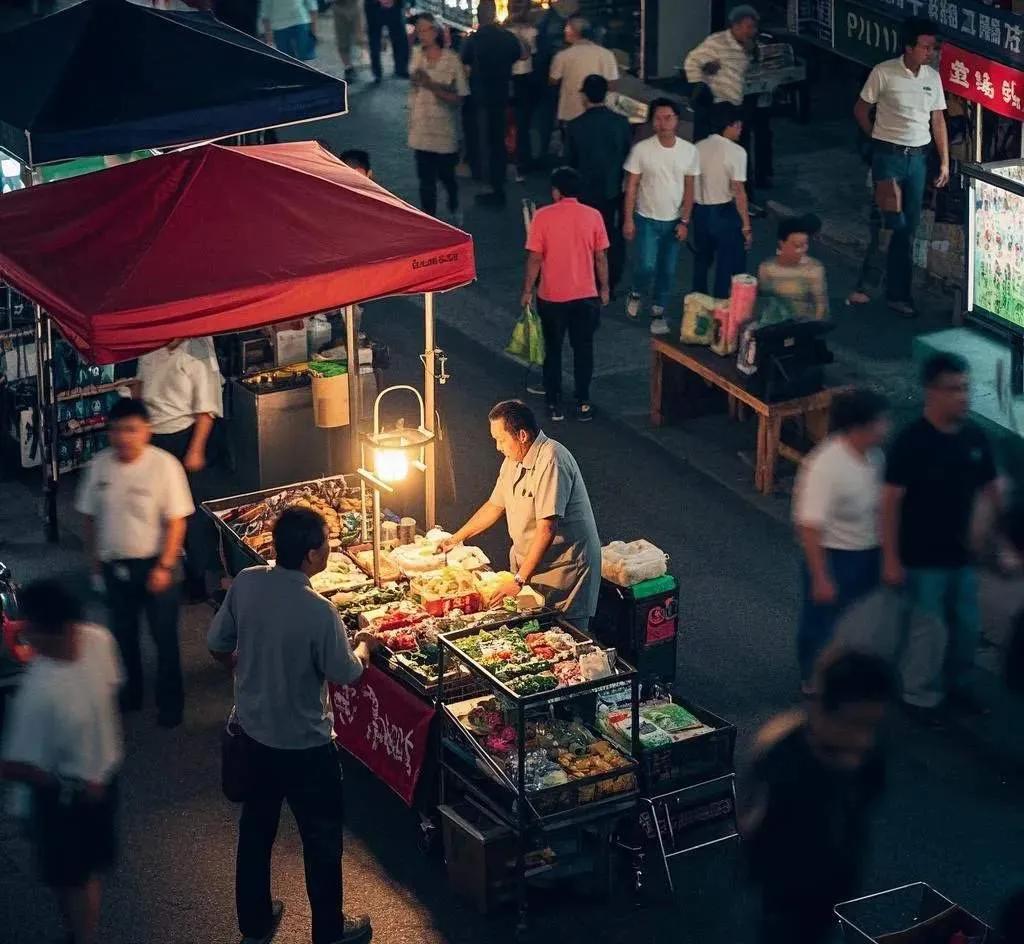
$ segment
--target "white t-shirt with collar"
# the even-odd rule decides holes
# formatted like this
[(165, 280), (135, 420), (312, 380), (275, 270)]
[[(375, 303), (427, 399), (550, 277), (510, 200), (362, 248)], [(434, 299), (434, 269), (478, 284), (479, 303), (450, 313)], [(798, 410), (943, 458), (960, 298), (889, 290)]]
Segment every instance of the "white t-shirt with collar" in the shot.
[(747, 178), (747, 153), (741, 146), (719, 134), (714, 134), (698, 142), (696, 146), (701, 172), (695, 183), (695, 199), (698, 204), (713, 205), (731, 203), (734, 199), (732, 182), (745, 182)]
[(98, 556), (101, 561), (153, 558), (160, 554), (167, 521), (189, 517), (195, 510), (184, 469), (180, 462), (170, 453), (148, 445), (139, 458), (129, 463), (119, 461), (113, 449), (108, 448), (97, 454), (86, 467), (76, 496), (75, 507), (77, 511), (94, 519)]
[(137, 374), (142, 384), (142, 395), (149, 411), (153, 434), (172, 434), (187, 429), (194, 424), (195, 416), (204, 413), (219, 417), (223, 417), (223, 379), (218, 366), (211, 339), (199, 338), (184, 341), (173, 350), (165, 347), (141, 356), (138, 363)]
[(850, 551), (869, 550), (879, 546), (879, 505), (884, 461), (880, 449), (861, 457), (839, 436), (830, 436), (811, 451), (799, 468), (793, 497), (793, 517), (796, 525), (820, 529), (822, 546), (829, 549)]
[(872, 138), (905, 147), (922, 147), (931, 141), (930, 119), (932, 112), (944, 110), (946, 105), (940, 74), (929, 65), (922, 65), (915, 76), (904, 64), (902, 56), (878, 64), (872, 70), (860, 94), (860, 98), (866, 103), (877, 106)]
[(656, 136), (651, 136), (633, 146), (623, 166), (626, 172), (640, 175), (636, 204), (636, 213), (651, 220), (667, 221), (679, 218), (684, 191), (686, 176), (699, 176), (701, 167), (697, 149), (693, 144), (677, 137), (673, 147), (664, 147)]

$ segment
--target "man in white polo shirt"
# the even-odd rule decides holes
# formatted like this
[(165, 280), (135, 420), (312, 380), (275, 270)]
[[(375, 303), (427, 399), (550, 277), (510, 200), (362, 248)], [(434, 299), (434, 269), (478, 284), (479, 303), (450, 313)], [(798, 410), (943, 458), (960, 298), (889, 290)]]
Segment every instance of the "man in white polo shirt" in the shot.
[(745, 183), (747, 179), (747, 154), (738, 143), (743, 127), (740, 108), (726, 101), (715, 105), (712, 111), (713, 134), (696, 144), (702, 174), (696, 180), (695, 204), (693, 210), (694, 260), (693, 291), (708, 295), (710, 267), (715, 264), (713, 295), (716, 299), (729, 297), (732, 277), (746, 270), (746, 252), (752, 244), (752, 231)]
[(832, 434), (812, 451), (800, 466), (794, 491), (793, 514), (797, 535), (804, 553), (804, 600), (797, 636), (798, 658), (804, 692), (809, 693), (817, 658), (832, 639), (837, 619), (845, 608), (878, 587), (881, 577), (879, 510), (884, 460), (880, 448), (888, 433), (887, 401), (879, 394), (864, 388), (837, 395), (832, 406)]
[(575, 14), (567, 21), (564, 32), (568, 47), (557, 53), (552, 61), (549, 77), (552, 84), (560, 84), (557, 117), (559, 122), (566, 123), (580, 116), (585, 109), (581, 91), (585, 79), (591, 75), (602, 75), (612, 86), (620, 77), (614, 53), (593, 41), (590, 20)]
[[(859, 126), (873, 141), (872, 177), (876, 187), (883, 182), (894, 181), (901, 192), (901, 212), (885, 212), (885, 225), (893, 230), (888, 252), (886, 292), (889, 307), (904, 317), (913, 317), (916, 313), (911, 297), (912, 246), (923, 203), (929, 151), (933, 140), (939, 156), (939, 173), (933, 184), (938, 188), (945, 186), (949, 178), (949, 146), (944, 114), (946, 104), (939, 73), (929, 64), (935, 56), (937, 27), (928, 20), (909, 18), (901, 26), (904, 49), (903, 56), (882, 62), (873, 68), (855, 106), (854, 114)], [(871, 117), (872, 106), (875, 110), (874, 122)]]

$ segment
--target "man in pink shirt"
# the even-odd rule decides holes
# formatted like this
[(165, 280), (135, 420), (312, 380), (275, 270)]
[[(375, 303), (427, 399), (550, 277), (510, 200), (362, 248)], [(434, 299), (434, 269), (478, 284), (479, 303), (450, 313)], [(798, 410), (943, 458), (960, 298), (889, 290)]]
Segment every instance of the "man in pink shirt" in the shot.
[(540, 281), (537, 293), (538, 311), (542, 323), (545, 343), (543, 374), (548, 415), (553, 422), (565, 419), (561, 403), (563, 340), (567, 331), (573, 352), (577, 420), (584, 422), (592, 419), (593, 413), (589, 400), (589, 389), (593, 371), (593, 336), (599, 322), (600, 306), (608, 304), (609, 291), (607, 252), (610, 243), (599, 211), (578, 202), (582, 182), (577, 171), (569, 167), (559, 167), (552, 173), (551, 184), (554, 203), (537, 211), (528, 231), (526, 275), (521, 301), (523, 308), (530, 303), (539, 275)]

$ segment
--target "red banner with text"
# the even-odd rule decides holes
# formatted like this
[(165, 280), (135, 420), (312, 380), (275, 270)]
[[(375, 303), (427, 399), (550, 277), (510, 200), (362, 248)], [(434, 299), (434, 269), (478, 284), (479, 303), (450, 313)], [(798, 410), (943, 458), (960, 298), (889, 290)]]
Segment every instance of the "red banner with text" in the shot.
[(342, 686), (331, 684), (329, 688), (335, 733), (339, 744), (368, 767), (375, 775), (393, 789), (407, 805), (411, 806), (428, 747), (430, 726), (434, 713), (433, 708), (371, 664), (355, 684)]
[(992, 61), (974, 53), (966, 51), (949, 43), (943, 43), (940, 60), (940, 72), (944, 88), (949, 93), (958, 95), (1001, 115), (1017, 120), (1024, 120), (1024, 73)]

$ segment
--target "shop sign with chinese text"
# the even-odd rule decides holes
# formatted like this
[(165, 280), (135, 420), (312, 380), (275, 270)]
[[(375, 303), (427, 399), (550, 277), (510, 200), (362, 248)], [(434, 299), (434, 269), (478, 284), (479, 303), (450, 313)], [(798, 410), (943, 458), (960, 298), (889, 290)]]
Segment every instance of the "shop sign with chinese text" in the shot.
[(836, 52), (854, 61), (870, 66), (902, 54), (899, 21), (849, 0), (834, 0), (833, 45)]
[[(860, 0), (864, 5), (901, 20), (910, 17), (924, 17), (933, 21), (941, 28), (943, 38), (979, 53), (990, 60), (1024, 67), (1024, 19), (1018, 14), (987, 5), (981, 0)], [(840, 26), (837, 15), (836, 31)]]
[(940, 72), (945, 90), (977, 103), (990, 110), (1006, 117), (1024, 121), (1024, 72), (1013, 69), (945, 42), (942, 48), (940, 60)]

